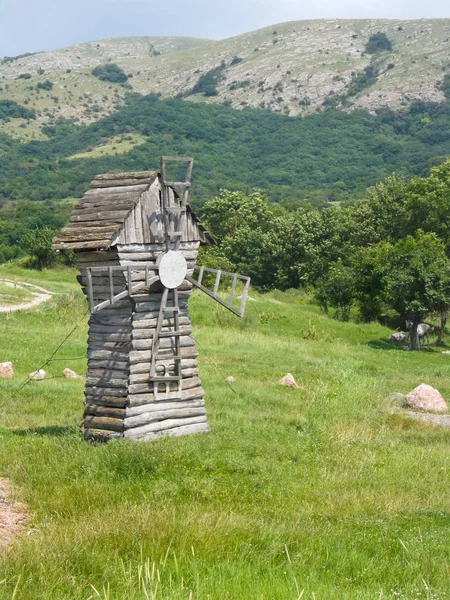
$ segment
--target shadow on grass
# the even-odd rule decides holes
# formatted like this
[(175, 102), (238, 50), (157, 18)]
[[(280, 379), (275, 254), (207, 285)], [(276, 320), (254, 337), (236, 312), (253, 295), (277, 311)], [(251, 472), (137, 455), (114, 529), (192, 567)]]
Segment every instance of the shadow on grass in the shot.
[[(381, 338), (378, 340), (372, 340), (366, 343), (369, 347), (380, 350), (387, 350), (391, 351), (394, 350), (403, 352), (407, 346), (409, 351), (408, 343), (402, 344), (398, 343), (394, 343), (385, 338)], [(431, 346), (424, 345), (420, 349), (415, 351), (428, 352), (436, 352), (438, 353), (447, 348), (444, 345), (440, 346), (437, 349)]]
[(79, 434), (79, 428), (75, 426), (58, 426), (54, 425), (56, 426), (41, 427), (25, 429), (8, 429), (4, 430), (4, 432), (14, 436), (22, 437), (31, 436), (37, 436), (60, 437), (71, 436)]
[(378, 339), (380, 340), (372, 340), (366, 343), (368, 346), (375, 349), (388, 350), (403, 351), (403, 344), (395, 344), (387, 339), (383, 338)]

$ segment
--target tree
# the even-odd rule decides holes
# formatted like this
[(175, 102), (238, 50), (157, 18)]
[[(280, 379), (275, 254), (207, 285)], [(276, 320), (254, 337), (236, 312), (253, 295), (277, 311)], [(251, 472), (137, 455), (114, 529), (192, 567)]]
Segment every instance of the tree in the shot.
[(417, 333), (417, 326), (426, 316), (450, 307), (450, 262), (445, 253), (444, 245), (435, 234), (418, 230), (414, 236), (410, 235), (400, 240), (395, 244), (384, 242), (361, 251), (354, 259), (354, 273), (358, 293), (382, 301), (395, 310), (404, 318), (412, 321), (411, 338), (411, 349), (417, 349), (419, 345)]
[(329, 306), (337, 309), (339, 315), (343, 321), (349, 321), (350, 311), (353, 304), (355, 296), (355, 288), (354, 275), (352, 269), (343, 265), (341, 259), (330, 268), (326, 278), (318, 281), (315, 298), (327, 313)]
[(128, 78), (124, 70), (115, 63), (108, 63), (110, 64), (100, 65), (96, 67), (92, 70), (92, 74), (100, 80), (115, 83), (125, 83)]
[(369, 54), (373, 54), (377, 53), (381, 51), (392, 51), (392, 45), (389, 39), (384, 32), (378, 32), (370, 37), (365, 48), (365, 52)]
[(38, 270), (52, 266), (56, 259), (56, 252), (51, 247), (53, 238), (56, 232), (47, 227), (42, 227), (44, 228), (31, 230), (22, 236), (21, 240), (21, 244), (34, 260)]

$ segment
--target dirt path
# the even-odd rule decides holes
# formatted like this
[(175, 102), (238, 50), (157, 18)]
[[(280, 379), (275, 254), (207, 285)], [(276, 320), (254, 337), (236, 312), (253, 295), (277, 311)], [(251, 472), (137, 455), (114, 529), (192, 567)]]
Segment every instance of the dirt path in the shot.
[(24, 506), (12, 499), (11, 492), (11, 488), (9, 480), (5, 478), (0, 478), (0, 549), (4, 548), (12, 542), (14, 536), (18, 534), (23, 528), (27, 521), (27, 517)]
[(10, 312), (20, 310), (24, 310), (35, 307), (51, 298), (54, 293), (39, 286), (24, 282), (18, 282), (7, 279), (0, 279), (0, 283), (12, 288), (16, 287), (28, 290), (33, 297), (32, 300), (17, 304), (2, 305), (0, 300), (0, 312)]

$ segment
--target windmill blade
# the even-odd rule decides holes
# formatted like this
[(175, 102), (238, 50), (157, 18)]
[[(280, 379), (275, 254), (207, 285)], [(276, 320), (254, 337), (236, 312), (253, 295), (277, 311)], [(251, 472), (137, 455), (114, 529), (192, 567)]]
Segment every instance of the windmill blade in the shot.
[[(198, 268), (199, 274), (197, 279), (187, 274), (186, 278), (189, 282), (215, 300), (241, 319), (244, 315), (250, 282), (250, 278), (236, 273), (232, 273), (202, 266), (195, 266), (194, 271)], [(232, 278), (232, 282), (229, 299), (225, 300), (218, 294), (220, 283), (222, 276), (228, 277)], [(239, 308), (233, 307), (233, 301), (235, 296), (237, 281), (243, 282), (244, 286), (240, 301)], [(205, 272), (214, 274), (216, 275), (213, 289), (210, 289), (203, 284), (203, 276)]]

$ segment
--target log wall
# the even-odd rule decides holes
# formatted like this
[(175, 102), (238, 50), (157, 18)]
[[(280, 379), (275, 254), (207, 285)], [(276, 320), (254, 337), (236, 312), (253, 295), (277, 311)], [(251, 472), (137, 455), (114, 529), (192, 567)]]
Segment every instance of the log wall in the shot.
[[(176, 436), (209, 431), (203, 397), (204, 393), (198, 374), (197, 352), (188, 311), (188, 300), (193, 287), (185, 280), (178, 289), (180, 311), (179, 315), (182, 383), (180, 392), (176, 382), (166, 389), (166, 384), (159, 384), (155, 398), (154, 383), (149, 381), (152, 343), (157, 321), (163, 288), (159, 282), (131, 298), (126, 298), (91, 315), (89, 323), (88, 360), (83, 427), (84, 439), (102, 441), (123, 437), (135, 440), (152, 440), (165, 435)], [(162, 244), (119, 244), (108, 251), (96, 252), (77, 252), (77, 259), (81, 274), (80, 283), (86, 291), (85, 267), (126, 265), (142, 262), (142, 271), (133, 267), (132, 282), (145, 281), (145, 264), (154, 265), (166, 247)], [(160, 343), (159, 355), (167, 354), (167, 360), (158, 361), (157, 375), (175, 373), (175, 362), (171, 357), (175, 343), (175, 337), (163, 337)], [(92, 278), (95, 304), (109, 298), (110, 289), (106, 271), (93, 273)], [(187, 260), (190, 275), (197, 259), (199, 242), (182, 242), (180, 249)], [(127, 289), (126, 274), (114, 272), (114, 290), (117, 294)], [(168, 311), (161, 330), (164, 334), (175, 330), (173, 315)]]
[[(181, 349), (181, 391), (178, 390), (178, 383), (159, 384), (155, 398), (154, 385), (149, 379), (152, 343), (157, 321), (163, 288), (159, 282), (153, 285), (148, 292), (133, 297), (131, 348), (129, 357), (130, 371), (123, 433), (124, 437), (136, 440), (152, 440), (165, 435), (176, 436), (209, 431), (203, 397), (204, 393), (198, 374), (197, 352), (188, 311), (188, 302), (192, 289), (192, 285), (185, 280), (178, 289), (179, 315), (179, 323), (182, 334), (179, 338)], [(147, 263), (156, 263), (157, 258), (166, 250), (164, 244), (129, 244), (117, 246), (120, 264), (125, 265), (138, 262)], [(170, 357), (174, 353), (175, 337), (162, 337), (160, 345), (159, 355), (167, 354), (168, 358), (157, 363), (157, 375), (175, 374), (175, 361)], [(180, 248), (188, 263), (188, 273), (192, 274), (197, 257), (199, 242), (182, 242)], [(162, 333), (174, 332), (174, 323), (173, 314), (168, 310), (163, 323)], [(169, 292), (169, 306), (173, 296)]]

